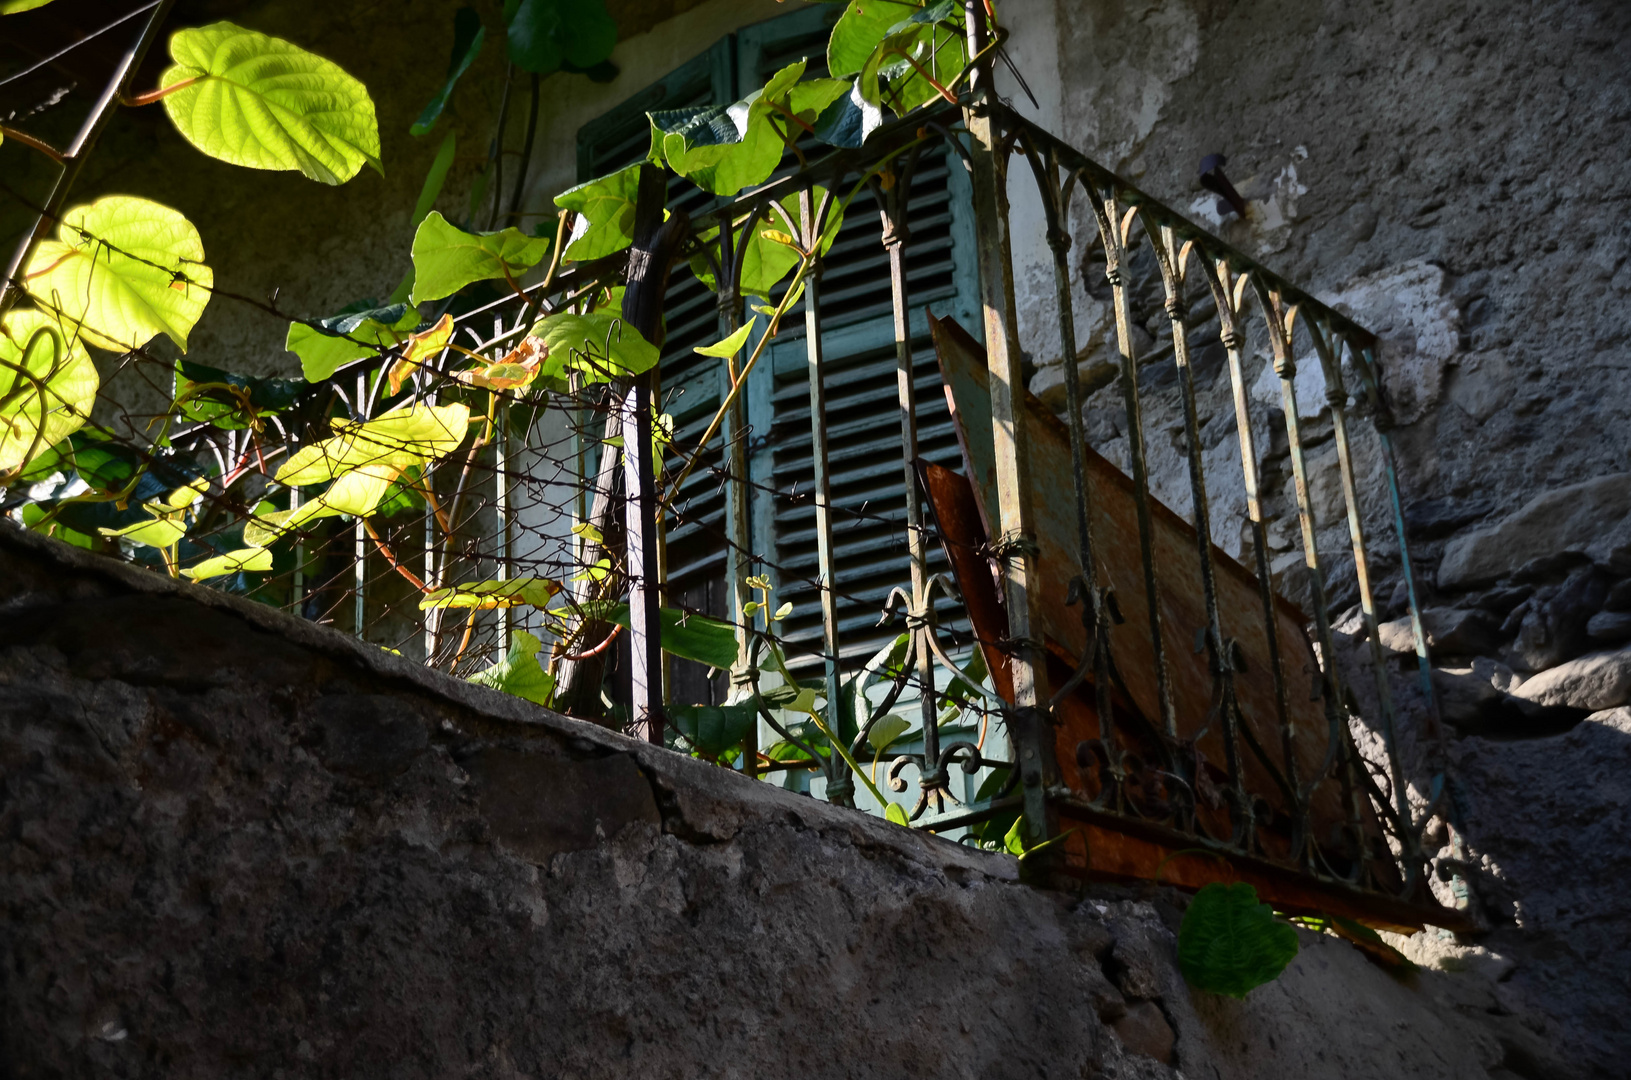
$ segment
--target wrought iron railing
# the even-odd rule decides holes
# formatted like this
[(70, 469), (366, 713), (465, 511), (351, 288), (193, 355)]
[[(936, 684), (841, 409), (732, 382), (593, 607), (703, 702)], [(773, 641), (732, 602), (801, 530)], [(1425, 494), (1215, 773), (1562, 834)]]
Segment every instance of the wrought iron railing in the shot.
[[(918, 828), (947, 833), (1014, 819), (1024, 848), (1063, 838), (1027, 863), (1046, 871), (1164, 880), (1191, 887), (1225, 876), (1247, 879), (1283, 910), (1350, 915), (1382, 926), (1459, 925), (1463, 916), (1434, 900), (1430, 822), (1455, 817), (1446, 795), (1442, 745), (1424, 773), (1400, 751), (1403, 726), (1437, 738), (1429, 663), (1406, 539), (1376, 335), (1087, 158), (998, 101), (980, 74), (960, 103), (929, 110), (695, 219), (681, 254), (710, 263), (723, 338), (750, 316), (738, 283), (749, 238), (772, 228), (813, 253), (836, 206), (865, 184), (880, 207), (878, 239), (889, 258), (900, 420), (899, 470), (910, 575), (888, 596), (882, 615), (905, 618), (905, 651), (860, 673), (847, 668), (838, 607), (846, 589), (834, 555), (835, 503), (830, 479), (820, 259), (801, 274), (821, 642), (815, 652), (828, 723), (799, 727), (772, 685), (785, 676), (771, 622), (744, 613), (774, 552), (758, 551), (751, 529), (750, 429), (743, 400), (733, 393), (700, 445), (672, 447), (666, 477), (651, 459), (654, 379), (580, 392), (500, 393), (490, 440), (420, 479), (421, 504), (394, 518), (307, 530), (290, 563), (243, 585), (261, 597), (461, 671), (506, 653), (525, 607), (471, 608), (461, 629), (421, 596), (467, 579), (581, 578), (581, 599), (628, 594), (628, 634), (604, 627), (554, 651), (557, 671), (623, 650), (616, 697), (630, 731), (673, 742), (661, 655), (662, 529), (688, 520), (677, 467), (709, 451), (702, 473), (723, 488), (728, 616), (738, 627), (729, 699), (758, 713), (737, 760), (749, 776), (793, 769), (819, 773), (830, 801), (854, 803), (854, 764), (899, 704), (916, 699), (915, 743), (888, 756), (892, 789), (917, 791), (893, 813)], [(906, 220), (916, 162), (942, 145), (967, 166), (972, 182), (983, 326), (933, 322), (936, 350), (965, 451), (963, 474), (921, 459), (918, 443), (920, 316), (908, 292)], [(462, 354), (499, 358), (520, 344), (539, 315), (572, 308), (652, 257), (651, 235), (636, 238), (635, 255), (574, 268), (458, 315), (454, 350), (412, 372), (399, 406), (446, 387)], [(376, 415), (392, 356), (362, 360), (300, 393), (265, 438), (203, 426), (175, 435), (169, 460), (213, 455), (224, 475), (281, 439), (287, 451), (322, 434), (334, 410), (358, 420)], [(1265, 343), (1278, 389), (1307, 583), (1308, 618), (1275, 591), (1260, 435), (1267, 417), (1248, 382), (1253, 342)], [(1223, 479), (1207, 459), (1195, 353), (1201, 337), (1224, 350), (1252, 567), (1242, 568), (1212, 541), (1223, 532), (1209, 497)], [(1090, 445), (1076, 360), (1078, 292), (1090, 269), (1108, 282), (1115, 382), (1127, 447), (1124, 473)], [(1150, 296), (1174, 367), (1189, 499), (1187, 520), (1152, 497), (1139, 328)], [(1371, 580), (1379, 522), (1405, 587), (1427, 715), (1396, 715)], [(1034, 183), (1044, 212), (1055, 283), (1051, 314), (1016, 305), (1007, 195), (1016, 167)], [(1310, 360), (1323, 374), (1348, 544), (1333, 553), (1313, 496), (1295, 375)], [(1351, 561), (1353, 595), (1369, 644), (1375, 715), (1360, 715), (1344, 681), (1327, 577), (1333, 560)], [(1062, 418), (1027, 397), (1018, 323), (1052, 315), (1065, 380)], [(999, 756), (982, 735), (941, 729), (947, 704), (1001, 725), (1008, 744)], [(1359, 429), (1376, 449), (1380, 491), (1369, 491), (1354, 450)], [(992, 777), (980, 798), (958, 793), (955, 772)], [(744, 386), (747, 350), (724, 359), (730, 387)], [(642, 193), (644, 220), (661, 222), (661, 183)], [(970, 632), (948, 640), (945, 614), (959, 603)], [(1362, 754), (1354, 728), (1376, 733), (1380, 752)], [(759, 746), (760, 728), (781, 740), (780, 757)], [(625, 537), (620, 551), (601, 534), (614, 521)], [(853, 727), (839, 724), (841, 701), (853, 707)], [(952, 573), (933, 573), (938, 544)], [(990, 675), (956, 658), (978, 653)]]

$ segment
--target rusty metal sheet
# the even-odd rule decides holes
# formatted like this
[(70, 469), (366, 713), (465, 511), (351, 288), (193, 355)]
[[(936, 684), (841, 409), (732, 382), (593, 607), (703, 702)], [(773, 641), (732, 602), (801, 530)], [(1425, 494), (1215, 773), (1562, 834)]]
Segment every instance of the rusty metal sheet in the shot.
[[(1197, 750), (1216, 776), (1226, 760), (1218, 722), (1202, 730), (1212, 704), (1213, 684), (1206, 652), (1194, 650), (1196, 636), (1206, 622), (1195, 530), (1178, 515), (1152, 499), (1155, 558), (1161, 585), (1161, 612), (1179, 740), (1198, 739)], [(1087, 469), (1100, 583), (1114, 589), (1126, 621), (1112, 631), (1112, 656), (1131, 698), (1130, 707), (1148, 721), (1160, 715), (1131, 478), (1090, 448)], [(1066, 606), (1067, 589), (1078, 566), (1069, 445), (1065, 426), (1036, 397), (1027, 395), (1025, 414), (1033, 480), (1041, 489), (1034, 501), (1039, 546), (1040, 628), (1050, 653), (1070, 669), (1087, 643), (1078, 608)], [(985, 536), (993, 532), (989, 508), (997, 505), (984, 349), (952, 320), (930, 319), (938, 355)], [(1224, 634), (1239, 641), (1247, 668), (1236, 683), (1242, 717), (1277, 765), (1282, 752), (1266, 629), (1255, 577), (1214, 545), (1213, 551)], [(1278, 629), (1300, 778), (1314, 777), (1325, 763), (1330, 732), (1319, 693), (1319, 666), (1304, 628), (1307, 618), (1283, 598), (1279, 605)], [(1329, 851), (1347, 848), (1342, 832), (1345, 816), (1336, 783), (1318, 786), (1310, 806), (1314, 838)], [(1097, 720), (1085, 716), (1075, 723), (1062, 716), (1059, 763), (1067, 783), (1082, 791), (1074, 760), (1075, 743), (1097, 736)], [(1283, 823), (1289, 809), (1281, 791), (1253, 753), (1242, 748), (1247, 789), (1266, 801)], [(1366, 831), (1378, 835), (1373, 816)]]

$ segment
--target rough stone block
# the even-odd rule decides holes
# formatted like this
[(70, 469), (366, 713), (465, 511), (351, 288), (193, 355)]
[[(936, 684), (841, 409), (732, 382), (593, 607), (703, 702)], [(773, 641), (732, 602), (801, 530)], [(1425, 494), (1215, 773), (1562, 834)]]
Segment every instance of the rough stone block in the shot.
[(1612, 709), (1631, 701), (1631, 648), (1593, 653), (1559, 665), (1523, 681), (1514, 692), (1515, 697), (1544, 706), (1563, 706), (1594, 711)]
[(1509, 576), (1531, 561), (1563, 551), (1583, 553), (1595, 559), (1607, 559), (1612, 549), (1631, 542), (1631, 473), (1616, 473), (1543, 493), (1498, 522), (1451, 541), (1445, 550), (1436, 578), (1441, 589), (1468, 588)]

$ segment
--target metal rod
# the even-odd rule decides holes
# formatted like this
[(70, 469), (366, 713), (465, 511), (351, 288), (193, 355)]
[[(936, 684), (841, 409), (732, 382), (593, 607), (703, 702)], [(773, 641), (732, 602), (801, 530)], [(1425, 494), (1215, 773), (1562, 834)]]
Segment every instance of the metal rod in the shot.
[[(999, 503), (993, 548), (1001, 560), (1009, 631), (1008, 652), (1015, 701), (1009, 724), (1024, 797), (1023, 829), (1028, 845), (1039, 844), (1054, 835), (1056, 825), (1046, 792), (1057, 783), (1052, 730), (1042, 708), (1041, 687), (1043, 657), (1036, 631), (1037, 545), (1031, 511), (1031, 488), (1024, 419), (1025, 392), (1013, 289), (1009, 207), (1006, 192), (1006, 147), (999, 149), (989, 55), (973, 72), (964, 120), (969, 136), (974, 210), (979, 242), (980, 293), (988, 361), (994, 449)], [(964, 0), (968, 55), (981, 56), (989, 39), (981, 0)]]
[[(832, 529), (832, 517), (823, 348), (820, 326), (821, 261), (818, 257), (805, 278), (804, 308), (806, 337), (807, 376), (809, 392), (819, 599), (822, 615), (825, 693), (834, 736), (841, 737), (836, 721), (840, 707), (840, 649)], [(840, 805), (853, 805), (853, 781), (835, 749), (829, 764), (827, 800)], [(816, 250), (821, 233), (821, 222), (809, 190), (799, 197), (800, 227), (807, 250)]]
[(152, 11), (138, 36), (119, 60), (101, 94), (87, 115), (75, 137), (63, 153), (61, 171), (32, 229), (16, 249), (0, 283), (0, 317), (13, 308), (23, 293), (20, 277), (38, 244), (58, 222), (68, 195), (90, 151), (114, 114), (114, 107), (124, 95), (130, 81), (158, 34), (176, 0), (163, 0)]
[[(1189, 352), (1187, 304), (1183, 293), (1187, 258), (1192, 249), (1181, 246), (1173, 229), (1163, 225), (1148, 234), (1160, 264), (1171, 330), (1184, 419), (1193, 519), (1207, 622), (1206, 643), (1222, 727), (1226, 768), (1231, 796), (1229, 809), (1235, 845), (1249, 847), (1254, 829), (1252, 803), (1246, 791), (1240, 752), (1240, 713), (1234, 685), (1235, 666), (1231, 648), (1223, 636), (1214, 561), (1212, 557), (1211, 514), (1205, 479), (1193, 373)], [(1204, 765), (1197, 762), (1197, 773)]]
[(1178, 738), (1161, 612), (1159, 576), (1153, 553), (1154, 536), (1141, 400), (1138, 385), (1138, 363), (1132, 337), (1132, 319), (1129, 284), (1126, 275), (1126, 233), (1139, 209), (1133, 207), (1124, 218), (1114, 190), (1104, 195), (1083, 180), (1083, 187), (1093, 203), (1106, 259), (1106, 277), (1111, 286), (1119, 355), (1120, 383), (1128, 429), (1129, 457), (1135, 492), (1135, 513), (1138, 529), (1154, 669), (1156, 677), (1160, 728), (1171, 742)]
[(1202, 262), (1219, 316), (1220, 338), (1227, 355), (1248, 515), (1251, 527), (1254, 559), (1275, 696), (1276, 719), (1281, 736), (1282, 760), (1289, 814), (1292, 820), (1291, 857), (1306, 864), (1308, 803), (1299, 788), (1295, 730), (1289, 718), (1287, 689), (1281, 653), (1277, 608), (1268, 557), (1267, 524), (1262, 510), (1260, 471), (1243, 364), (1243, 304), (1245, 279), (1236, 279), (1227, 260), (1207, 257)]
[(941, 756), (935, 695), (934, 652), (931, 641), (935, 620), (928, 568), (928, 544), (915, 464), (919, 454), (914, 362), (911, 342), (909, 298), (905, 248), (910, 238), (907, 209), (916, 157), (915, 150), (903, 167), (896, 170), (893, 186), (886, 192), (874, 187), (880, 207), (881, 239), (889, 257), (896, 364), (897, 401), (901, 423), (903, 487), (912, 589), (912, 608), (908, 624), (919, 691), (919, 717), (924, 746), (919, 799), (913, 814), (919, 817), (933, 801), (935, 812), (943, 812), (949, 776)]

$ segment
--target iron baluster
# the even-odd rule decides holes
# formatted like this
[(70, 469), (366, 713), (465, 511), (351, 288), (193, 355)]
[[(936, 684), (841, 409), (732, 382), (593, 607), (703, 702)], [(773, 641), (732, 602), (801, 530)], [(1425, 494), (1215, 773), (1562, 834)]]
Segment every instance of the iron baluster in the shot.
[[(1047, 226), (1047, 239), (1053, 258), (1056, 308), (1066, 402), (1066, 425), (1071, 455), (1080, 571), (1078, 602), (1082, 604), (1082, 624), (1087, 633), (1086, 654), (1078, 665), (1078, 672), (1092, 664), (1099, 736), (1106, 760), (1098, 803), (1120, 809), (1123, 804), (1126, 777), (1122, 754), (1117, 744), (1111, 688), (1112, 655), (1109, 637), (1115, 609), (1112, 589), (1098, 585), (1098, 569), (1094, 556), (1094, 529), (1088, 479), (1088, 451), (1082, 417), (1083, 406), (1077, 362), (1075, 322), (1068, 258), (1073, 241), (1069, 229), (1069, 198), (1081, 176), (1078, 169), (1059, 180), (1060, 167), (1056, 150), (1050, 147), (1045, 163), (1027, 135), (1023, 142), (1039, 188)], [(1053, 707), (1074, 687), (1069, 683), (1054, 690)]]
[[(1006, 145), (998, 147), (997, 102), (991, 83), (991, 58), (987, 55), (973, 70), (964, 121), (969, 134), (974, 213), (982, 241), (979, 247), (980, 289), (988, 362), (993, 434), (999, 502), (999, 531), (992, 547), (1002, 561), (1014, 703), (1009, 725), (1023, 796), (1024, 830), (1028, 844), (1039, 844), (1055, 835), (1056, 827), (1047, 792), (1058, 783), (1051, 724), (1040, 697), (1039, 676), (1044, 661), (1036, 630), (1037, 545), (1031, 518), (1031, 484), (1023, 418), (1025, 390), (1013, 289), (1009, 208), (1006, 192)], [(989, 40), (981, 0), (964, 0), (969, 56), (982, 56)]]
[[(829, 723), (835, 740), (843, 738), (839, 729), (840, 651), (832, 530), (832, 515), (823, 349), (820, 330), (821, 229), (832, 200), (829, 192), (817, 208), (809, 188), (799, 193), (799, 220), (795, 235), (814, 261), (805, 278), (804, 309), (805, 318), (807, 371), (812, 431), (812, 457), (819, 596), (822, 616), (825, 694)], [(832, 803), (847, 806), (853, 805), (854, 784), (835, 748), (828, 763), (827, 799)]]
[(1350, 832), (1357, 848), (1356, 878), (1363, 881), (1370, 856), (1363, 841), (1361, 826), (1360, 791), (1347, 767), (1356, 764), (1356, 756), (1348, 751), (1352, 740), (1346, 724), (1346, 708), (1336, 663), (1317, 534), (1317, 523), (1309, 490), (1305, 458), (1301, 440), (1301, 421), (1295, 388), (1296, 364), (1293, 352), (1293, 336), (1297, 307), (1287, 307), (1280, 292), (1258, 278), (1253, 279), (1270, 333), (1273, 368), (1280, 383), (1297, 507), (1320, 653), (1321, 688), (1328, 725), (1328, 743), (1324, 766), (1306, 781), (1305, 790), (1311, 793), (1335, 765), (1343, 765), (1342, 781), (1347, 798)]
[(1244, 302), (1250, 275), (1235, 275), (1227, 259), (1201, 260), (1218, 313), (1221, 339), (1227, 355), (1249, 521), (1251, 526), (1257, 586), (1262, 605), (1275, 699), (1276, 717), (1282, 740), (1282, 786), (1292, 820), (1291, 858), (1306, 866), (1309, 802), (1298, 785), (1295, 731), (1288, 714), (1286, 681), (1279, 636), (1279, 621), (1268, 556), (1267, 524), (1262, 509), (1259, 465), (1243, 368)]

